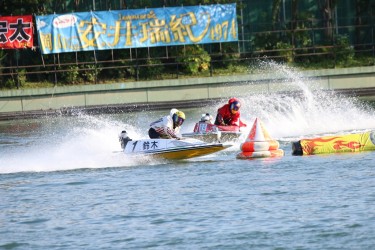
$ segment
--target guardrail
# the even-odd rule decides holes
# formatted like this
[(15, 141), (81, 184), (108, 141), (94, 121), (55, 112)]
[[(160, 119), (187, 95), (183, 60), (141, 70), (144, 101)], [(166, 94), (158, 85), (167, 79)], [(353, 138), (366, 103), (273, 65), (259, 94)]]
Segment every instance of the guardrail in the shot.
[[(126, 79), (138, 81), (145, 78), (144, 73), (153, 69), (157, 71), (152, 77), (159, 79), (170, 79), (190, 76), (181, 69), (190, 63), (179, 60), (185, 56), (176, 56), (177, 47), (163, 47), (164, 55), (153, 56), (150, 50), (162, 50), (158, 48), (127, 49), (128, 57), (118, 56), (119, 50), (69, 53), (68, 60), (61, 58), (66, 56), (62, 54), (57, 54), (44, 56), (37, 51), (29, 52), (29, 56), (33, 58), (35, 63), (22, 66), (24, 60), (19, 55), (19, 51), (15, 51), (14, 59), (5, 67), (0, 66), (0, 82), (10, 78), (18, 89), (24, 81), (32, 82), (45, 81), (55, 84), (74, 84), (74, 82), (67, 82), (66, 74), (84, 76), (86, 83), (95, 84), (99, 82), (115, 80), (110, 77), (111, 71), (122, 69)], [(214, 76), (220, 74), (219, 68), (224, 64), (240, 64), (247, 65), (261, 59), (291, 62), (307, 62), (307, 64), (313, 60), (318, 61), (330, 61), (330, 67), (335, 68), (339, 62), (338, 58), (347, 57), (362, 55), (372, 57), (373, 61), (363, 66), (373, 65), (375, 60), (375, 29), (373, 25), (359, 25), (355, 26), (345, 26), (337, 27), (337, 30), (359, 29), (365, 29), (369, 31), (369, 42), (350, 44), (338, 44), (326, 45), (316, 44), (315, 37), (317, 32), (322, 32), (324, 28), (289, 29), (245, 34), (245, 37), (252, 37), (248, 40), (241, 40), (231, 46), (236, 49), (231, 52), (222, 51), (222, 46), (217, 44), (203, 45), (211, 59), (209, 67), (205, 73), (201, 73), (200, 76)], [(245, 51), (244, 47), (252, 45), (256, 36), (271, 34), (276, 34), (284, 39), (287, 33), (290, 39), (290, 44), (285, 43), (288, 48), (256, 49), (253, 45), (251, 51)], [(296, 40), (296, 36), (301, 32), (307, 32), (312, 40), (309, 46), (300, 46)], [(99, 55), (104, 53), (111, 54), (110, 59), (101, 60)], [(80, 59), (83, 55), (87, 59)]]

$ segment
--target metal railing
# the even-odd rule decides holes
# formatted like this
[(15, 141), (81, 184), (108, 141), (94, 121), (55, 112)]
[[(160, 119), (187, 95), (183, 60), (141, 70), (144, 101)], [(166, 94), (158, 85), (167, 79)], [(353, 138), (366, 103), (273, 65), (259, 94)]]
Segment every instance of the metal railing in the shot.
[[(37, 51), (28, 51), (29, 56), (33, 57), (33, 63), (24, 64), (23, 56), (17, 56), (20, 51), (16, 51), (13, 59), (8, 58), (10, 66), (1, 66), (0, 60), (0, 82), (9, 79), (15, 83), (13, 87), (19, 88), (25, 80), (29, 82), (47, 81), (56, 85), (61, 84), (74, 84), (67, 81), (66, 74), (86, 76), (86, 83), (95, 84), (100, 82), (117, 81), (110, 75), (112, 71), (117, 70), (127, 74), (123, 80), (133, 80), (148, 79), (141, 73), (159, 68), (154, 78), (163, 79), (186, 77), (190, 75), (183, 72), (183, 67), (189, 63), (179, 61), (185, 55), (177, 55), (175, 47), (164, 47), (165, 53), (154, 55), (149, 51), (156, 48), (132, 49), (122, 50), (127, 52), (128, 57), (118, 56), (120, 50), (104, 51), (82, 52), (70, 53), (67, 60), (60, 57), (64, 55), (57, 54), (44, 56)], [(332, 63), (332, 67), (336, 67), (337, 59), (350, 53), (354, 56), (363, 55), (375, 58), (375, 29), (373, 25), (362, 25), (360, 26), (342, 26), (334, 29), (338, 30), (363, 29), (369, 31), (367, 42), (353, 43), (345, 47), (341, 44), (335, 44), (334, 41), (327, 45), (317, 43), (315, 37), (317, 32), (322, 32), (324, 28), (309, 28), (290, 30), (281, 30), (246, 34), (247, 40), (241, 40), (232, 46), (237, 49), (231, 52), (223, 52), (221, 44), (202, 45), (208, 53), (211, 58), (208, 70), (200, 76), (213, 76), (219, 74), (219, 68), (225, 68), (224, 64), (250, 64), (257, 60), (262, 59), (291, 62), (319, 60), (328, 60)], [(281, 38), (288, 37), (290, 42), (287, 48), (256, 49), (253, 44), (255, 37), (272, 33)], [(300, 32), (307, 32), (311, 41), (307, 46), (300, 46), (295, 36)], [(99, 53), (107, 55), (106, 59), (100, 59)], [(83, 55), (91, 57), (81, 60), (79, 59)], [(142, 56), (138, 53), (141, 49), (144, 52)], [(246, 51), (245, 46), (250, 46), (250, 50)]]

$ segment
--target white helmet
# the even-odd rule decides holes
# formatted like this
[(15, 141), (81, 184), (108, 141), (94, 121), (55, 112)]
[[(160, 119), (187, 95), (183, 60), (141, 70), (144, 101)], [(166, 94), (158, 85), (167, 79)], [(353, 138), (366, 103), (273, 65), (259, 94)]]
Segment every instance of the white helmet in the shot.
[(213, 122), (213, 117), (208, 113), (204, 114), (202, 114), (201, 120), (202, 122), (211, 123)]

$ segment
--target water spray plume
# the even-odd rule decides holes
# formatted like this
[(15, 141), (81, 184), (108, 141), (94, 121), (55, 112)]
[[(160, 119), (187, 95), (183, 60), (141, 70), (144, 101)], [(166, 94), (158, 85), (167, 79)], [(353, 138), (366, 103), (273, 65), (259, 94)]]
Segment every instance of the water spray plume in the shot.
[[(266, 74), (265, 78), (269, 78), (271, 74), (273, 80), (269, 84), (273, 88), (277, 88), (280, 83), (292, 92), (288, 93), (278, 93), (270, 91), (255, 94), (250, 93), (240, 96), (245, 100), (241, 112), (243, 119), (250, 121), (257, 117), (262, 120), (270, 132), (276, 138), (299, 138), (308, 135), (319, 135), (333, 133), (339, 133), (343, 131), (361, 131), (375, 128), (375, 116), (373, 108), (372, 108), (355, 98), (341, 95), (334, 92), (320, 89), (319, 80), (305, 77), (303, 72), (285, 65), (272, 62), (263, 62), (259, 63), (258, 67), (262, 69), (260, 74)], [(249, 84), (256, 86), (257, 83), (249, 82)]]
[[(77, 113), (72, 117), (54, 117), (24, 122), (24, 126), (18, 122), (6, 123), (4, 135), (0, 144), (0, 160), (1, 166), (0, 173), (9, 173), (27, 171), (49, 171), (85, 168), (97, 168), (139, 165), (139, 162), (128, 159), (122, 152), (118, 138), (119, 133), (125, 129), (133, 140), (147, 138), (147, 132), (149, 123), (164, 115), (167, 111), (151, 111), (149, 112), (135, 112), (131, 113), (94, 116)], [(320, 90), (319, 85), (319, 80), (304, 77), (303, 71), (273, 62), (259, 62), (257, 72), (267, 80), (271, 74), (273, 80), (269, 84), (270, 88), (287, 87), (293, 94), (268, 91), (255, 94), (250, 87), (259, 83), (249, 82), (250, 88), (249, 93), (230, 93), (242, 99), (241, 118), (249, 125), (244, 131), (244, 137), (248, 135), (252, 122), (257, 116), (263, 123), (274, 140), (291, 142), (303, 138), (311, 138), (324, 135), (360, 132), (375, 129), (375, 115), (374, 108), (364, 104), (355, 98), (339, 95), (333, 91)], [(182, 132), (190, 132), (189, 126), (192, 132), (196, 120), (204, 113), (216, 114), (217, 108), (224, 103), (218, 103), (217, 107), (208, 106), (194, 109), (189, 112)], [(239, 143), (230, 150), (239, 150)], [(159, 162), (149, 161), (147, 165)]]

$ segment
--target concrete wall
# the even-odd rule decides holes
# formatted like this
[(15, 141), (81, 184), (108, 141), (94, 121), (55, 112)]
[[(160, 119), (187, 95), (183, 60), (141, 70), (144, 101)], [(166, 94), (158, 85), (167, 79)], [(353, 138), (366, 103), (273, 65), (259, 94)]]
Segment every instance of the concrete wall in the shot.
[[(200, 78), (178, 79), (157, 81), (129, 82), (110, 84), (84, 85), (34, 89), (0, 91), (0, 113), (15, 112), (44, 111), (75, 107), (84, 108), (107, 105), (146, 104), (151, 104), (167, 102), (177, 102), (212, 99), (233, 96), (241, 96), (241, 93), (262, 93), (289, 92), (301, 90), (294, 84), (290, 84), (291, 79), (268, 73), (269, 74), (254, 74)], [(332, 69), (308, 71), (303, 71), (299, 79), (303, 78), (303, 83), (308, 82), (309, 89), (318, 89), (342, 91), (362, 93), (359, 98), (375, 101), (375, 66), (367, 67), (340, 69)]]

